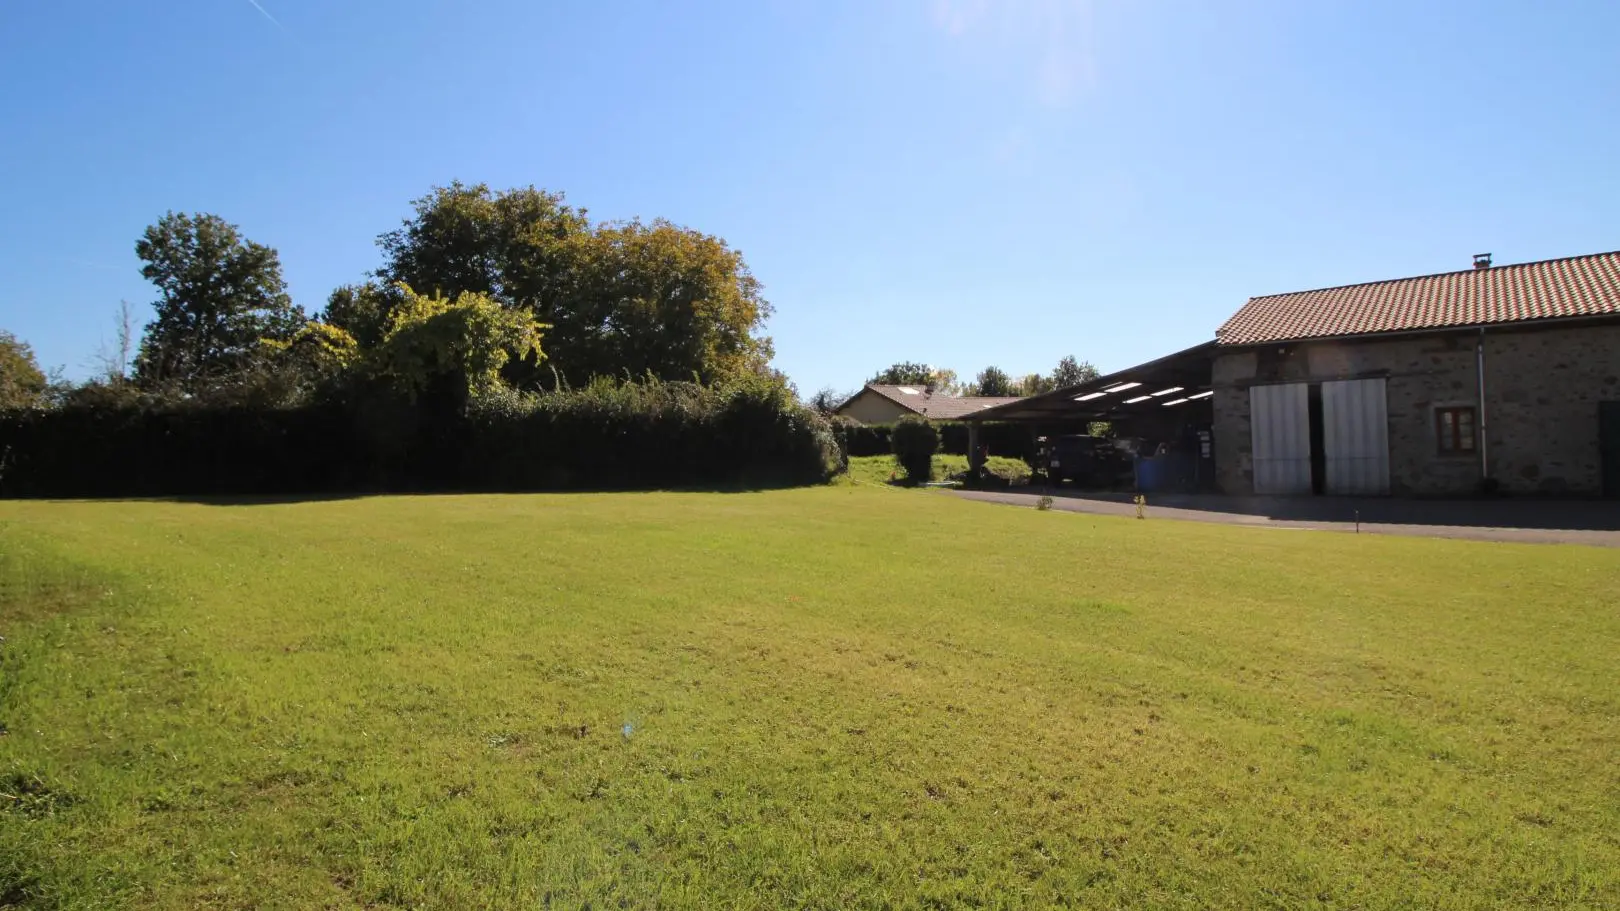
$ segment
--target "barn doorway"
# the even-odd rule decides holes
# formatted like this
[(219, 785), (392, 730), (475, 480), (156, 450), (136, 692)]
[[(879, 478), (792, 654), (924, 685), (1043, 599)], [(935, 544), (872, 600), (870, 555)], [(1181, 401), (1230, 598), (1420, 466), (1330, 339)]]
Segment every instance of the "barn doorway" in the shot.
[(1323, 407), (1323, 439), (1325, 451), (1325, 492), (1339, 495), (1386, 495), (1390, 491), (1388, 425), (1386, 379), (1378, 378), (1325, 382), (1320, 385)]
[(1599, 406), (1599, 433), (1604, 497), (1609, 498), (1620, 498), (1620, 402), (1602, 402)]
[(1289, 383), (1250, 387), (1250, 402), (1253, 484), (1255, 493), (1267, 495), (1297, 495), (1313, 493), (1309, 383)]
[(1383, 495), (1390, 492), (1386, 380), (1380, 377), (1315, 383), (1290, 383), (1250, 387), (1254, 492), (1260, 495)]

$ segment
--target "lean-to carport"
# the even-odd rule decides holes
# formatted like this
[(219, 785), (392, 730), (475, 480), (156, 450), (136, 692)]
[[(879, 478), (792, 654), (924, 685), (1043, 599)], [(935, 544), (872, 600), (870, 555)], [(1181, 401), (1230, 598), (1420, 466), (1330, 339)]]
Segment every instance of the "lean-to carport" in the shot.
[(1207, 462), (1212, 453), (1209, 437), (1213, 416), (1212, 368), (1218, 343), (1211, 341), (1080, 384), (980, 411), (964, 418), (969, 424), (969, 459), (977, 468), (982, 457), (979, 441), (979, 424), (988, 421), (1030, 424), (1031, 433), (1054, 432), (1095, 421), (1108, 421), (1122, 435), (1144, 439), (1152, 446)]

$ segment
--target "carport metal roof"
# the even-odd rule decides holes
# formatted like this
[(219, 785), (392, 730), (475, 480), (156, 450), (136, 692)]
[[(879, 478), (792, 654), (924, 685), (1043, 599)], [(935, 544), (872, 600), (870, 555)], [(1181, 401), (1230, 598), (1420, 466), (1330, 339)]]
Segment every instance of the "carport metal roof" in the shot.
[(1211, 396), (1212, 366), (1218, 342), (1210, 341), (1167, 356), (1106, 375), (1090, 381), (977, 412), (963, 418), (967, 421), (1009, 421), (1104, 420), (1129, 416), (1161, 413), (1164, 408), (1203, 403)]

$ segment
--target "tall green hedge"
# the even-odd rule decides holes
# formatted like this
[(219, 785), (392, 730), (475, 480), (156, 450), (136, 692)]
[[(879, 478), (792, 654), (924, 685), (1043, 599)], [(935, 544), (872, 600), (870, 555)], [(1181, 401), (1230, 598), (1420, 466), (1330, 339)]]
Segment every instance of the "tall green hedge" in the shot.
[(797, 404), (786, 390), (768, 383), (716, 388), (686, 383), (598, 384), (582, 391), (534, 396), (511, 395), (486, 399), (469, 410), (466, 486), (472, 489), (516, 489), (563, 487), (639, 487), (714, 483), (773, 485), (819, 482), (844, 469), (844, 456), (827, 421)]
[(682, 383), (596, 384), (587, 389), (535, 396), (499, 394), (457, 411), (378, 397), (292, 409), (268, 410), (170, 405), (68, 408), (54, 411), (14, 412), (0, 416), (0, 497), (88, 497), (256, 495), (452, 490), (622, 489), (701, 485), (768, 486), (815, 483), (842, 469), (843, 455), (827, 422), (799, 405), (777, 384), (749, 381), (721, 388)]
[[(1034, 437), (1030, 425), (998, 422), (981, 423), (980, 441), (989, 447), (991, 454), (1030, 461), (1035, 455)], [(894, 425), (863, 425), (845, 421), (840, 423), (838, 431), (847, 454), (852, 457), (892, 454), (893, 449), (891, 437)], [(968, 455), (969, 426), (964, 422), (941, 422), (934, 424), (940, 435), (940, 452), (956, 455)]]

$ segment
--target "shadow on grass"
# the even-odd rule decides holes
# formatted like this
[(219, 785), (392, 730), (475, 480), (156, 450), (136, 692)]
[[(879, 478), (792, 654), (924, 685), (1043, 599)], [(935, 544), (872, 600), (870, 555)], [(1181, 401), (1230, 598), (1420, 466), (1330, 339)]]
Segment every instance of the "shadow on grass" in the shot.
[(662, 493), (741, 494), (821, 486), (813, 484), (760, 483), (646, 486), (604, 486), (584, 488), (477, 488), (458, 490), (434, 489), (430, 490), (390, 489), (342, 492), (216, 493), (186, 493), (159, 495), (110, 496), (106, 495), (25, 497), (12, 499), (47, 502), (166, 503), (218, 506), (267, 506), (333, 502), (388, 497), (445, 497), (491, 495), (527, 495), (647, 494)]

